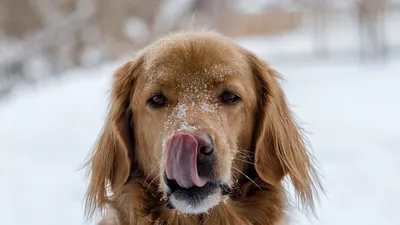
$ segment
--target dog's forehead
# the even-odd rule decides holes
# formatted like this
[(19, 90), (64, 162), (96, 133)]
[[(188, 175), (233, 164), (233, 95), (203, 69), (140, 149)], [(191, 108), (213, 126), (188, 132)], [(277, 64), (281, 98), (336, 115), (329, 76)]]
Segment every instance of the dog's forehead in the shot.
[(248, 67), (244, 57), (230, 41), (226, 40), (221, 40), (210, 37), (179, 37), (179, 38), (163, 40), (157, 43), (148, 50), (145, 56), (144, 66), (149, 82), (153, 82), (162, 83), (174, 81), (174, 86), (183, 83), (187, 85), (188, 81), (198, 83), (221, 83), (228, 77), (238, 76), (244, 73)]

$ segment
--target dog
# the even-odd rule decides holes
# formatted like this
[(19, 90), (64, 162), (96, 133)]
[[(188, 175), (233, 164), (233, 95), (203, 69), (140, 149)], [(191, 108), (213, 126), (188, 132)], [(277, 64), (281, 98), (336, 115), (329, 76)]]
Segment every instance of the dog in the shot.
[(315, 201), (318, 197), (318, 189), (321, 185), (313, 157), (306, 148), (304, 135), (295, 120), (279, 83), (280, 75), (266, 63), (250, 52), (223, 35), (210, 31), (169, 33), (144, 49), (132, 60), (125, 63), (114, 73), (108, 118), (99, 136), (96, 146), (87, 166), (90, 170), (90, 182), (86, 195), (86, 216), (91, 219), (96, 212), (101, 212), (102, 218), (99, 224), (117, 224), (121, 225), (144, 224), (248, 224), (277, 225), (285, 221), (287, 202), (283, 180), (289, 176), (301, 205), (313, 211)]

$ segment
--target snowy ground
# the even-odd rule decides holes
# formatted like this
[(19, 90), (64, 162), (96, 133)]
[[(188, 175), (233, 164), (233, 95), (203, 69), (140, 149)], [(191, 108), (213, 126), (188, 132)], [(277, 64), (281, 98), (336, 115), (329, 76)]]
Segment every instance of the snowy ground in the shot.
[[(286, 76), (285, 88), (293, 108), (307, 130), (315, 154), (320, 163), (325, 174), (324, 185), (326, 189), (326, 197), (322, 198), (321, 204), (318, 208), (319, 219), (313, 224), (332, 225), (375, 225), (380, 224), (391, 225), (400, 224), (400, 180), (398, 174), (400, 170), (400, 106), (399, 102), (400, 92), (400, 60), (387, 64), (379, 64), (367, 66), (324, 64), (326, 65), (306, 65), (293, 68), (283, 66), (280, 71)], [(299, 224), (311, 224), (307, 220), (299, 219)]]
[[(295, 215), (293, 224), (354, 225), (400, 225), (400, 181), (398, 173), (400, 172), (400, 59), (385, 63), (374, 63), (367, 66), (353, 63), (313, 62), (292, 65), (273, 63), (274, 67), (286, 77), (284, 87), (293, 108), (305, 127), (317, 158), (325, 175), (324, 182), (326, 192), (317, 208), (319, 219), (308, 220), (300, 215)], [(21, 88), (6, 99), (0, 100), (0, 224), (15, 225), (68, 225), (83, 224), (83, 215), (82, 200), (86, 186), (86, 182), (83, 171), (78, 171), (92, 147), (105, 118), (110, 76), (117, 65), (113, 64), (94, 70), (78, 70), (58, 80), (51, 80), (34, 87)]]

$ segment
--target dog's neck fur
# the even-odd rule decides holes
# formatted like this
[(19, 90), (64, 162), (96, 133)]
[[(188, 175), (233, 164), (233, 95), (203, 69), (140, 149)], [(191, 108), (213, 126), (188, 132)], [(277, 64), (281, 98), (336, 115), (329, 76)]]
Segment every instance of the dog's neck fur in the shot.
[[(204, 225), (235, 224), (243, 224), (276, 225), (284, 216), (284, 192), (282, 186), (278, 187), (269, 185), (259, 179), (254, 179), (254, 181), (248, 181), (242, 184), (239, 183), (226, 203), (222, 202), (207, 213), (196, 215), (186, 215), (180, 214), (176, 209), (168, 209), (165, 205), (165, 200), (156, 186), (150, 185), (142, 178), (132, 179), (124, 186), (114, 193), (113, 197), (109, 205), (111, 207), (112, 215), (119, 222), (111, 224), (126, 225), (165, 224), (200, 224)], [(102, 222), (101, 224), (110, 224)]]

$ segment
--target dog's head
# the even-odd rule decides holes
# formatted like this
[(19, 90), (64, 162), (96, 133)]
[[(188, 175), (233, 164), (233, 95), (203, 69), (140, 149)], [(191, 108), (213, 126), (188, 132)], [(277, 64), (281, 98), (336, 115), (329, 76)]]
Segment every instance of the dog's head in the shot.
[(112, 191), (116, 191), (124, 185), (132, 172), (139, 173), (151, 183), (156, 184), (167, 199), (169, 205), (184, 213), (202, 213), (218, 204), (229, 191), (234, 181), (242, 179), (252, 179), (246, 173), (251, 167), (263, 181), (272, 185), (278, 185), (285, 175), (289, 175), (300, 198), (306, 203), (312, 203), (315, 172), (303, 142), (301, 134), (286, 103), (285, 97), (277, 81), (278, 77), (277, 73), (251, 53), (224, 37), (213, 33), (184, 33), (171, 35), (161, 39), (143, 51), (136, 59), (125, 64), (114, 75), (111, 104), (109, 116), (91, 161), (91, 182), (88, 192), (88, 200), (96, 207), (103, 207), (107, 200), (106, 189), (109, 184)]

